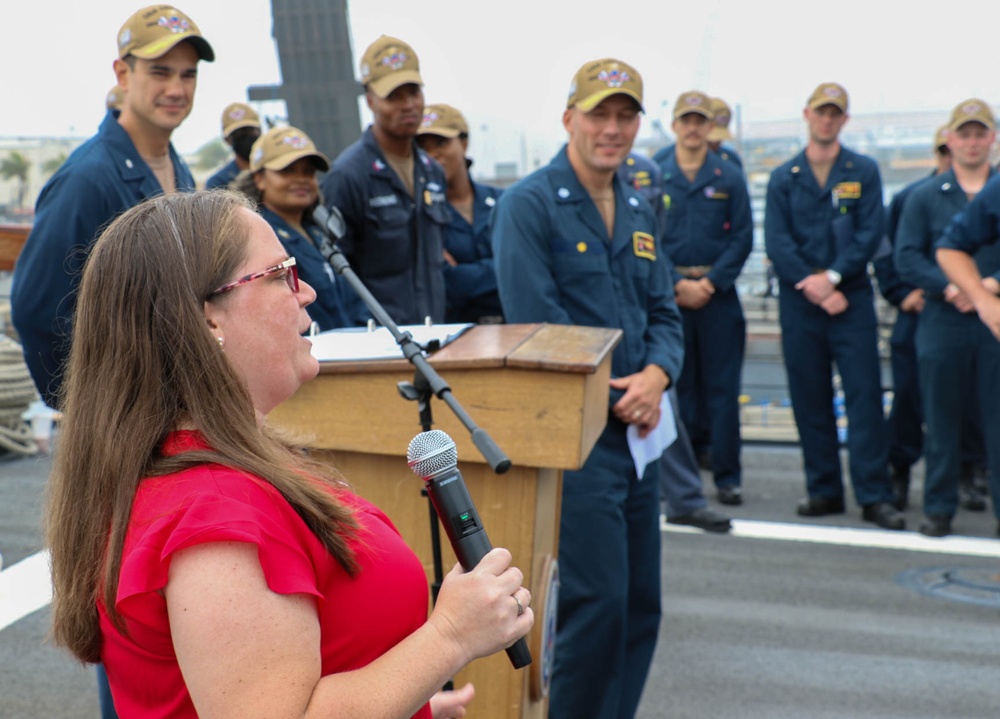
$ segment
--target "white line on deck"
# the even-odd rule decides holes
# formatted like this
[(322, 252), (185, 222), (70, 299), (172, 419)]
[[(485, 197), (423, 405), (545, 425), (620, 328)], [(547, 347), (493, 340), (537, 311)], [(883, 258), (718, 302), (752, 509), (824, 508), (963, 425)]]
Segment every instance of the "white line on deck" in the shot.
[[(901, 532), (878, 529), (837, 527), (745, 520), (733, 520), (730, 535), (737, 538), (764, 539), (921, 552), (929, 553), (987, 557), (1000, 557), (1000, 541), (954, 535), (939, 539), (929, 538), (915, 532)], [(52, 596), (48, 551), (42, 551), (0, 571), (0, 631), (49, 604)], [(660, 530), (671, 533), (703, 533), (700, 529), (667, 523), (663, 519)]]
[[(942, 538), (930, 538), (913, 531), (894, 531), (879, 529), (835, 527), (747, 520), (732, 520), (731, 536), (736, 537), (863, 547), (943, 554), (990, 557), (1000, 557), (1000, 540), (952, 535)], [(701, 533), (702, 530), (686, 526), (669, 524), (661, 517), (661, 531), (681, 533)]]
[(41, 551), (23, 560), (0, 571), (0, 631), (28, 615), (46, 606), (51, 602), (52, 594), (48, 551)]

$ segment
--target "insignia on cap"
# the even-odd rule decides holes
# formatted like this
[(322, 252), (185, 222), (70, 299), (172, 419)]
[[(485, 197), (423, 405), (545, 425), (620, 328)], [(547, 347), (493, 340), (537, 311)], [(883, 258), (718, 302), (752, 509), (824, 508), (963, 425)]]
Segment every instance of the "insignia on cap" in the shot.
[(440, 119), (439, 115), (436, 112), (430, 111), (424, 114), (421, 127), (426, 127), (431, 126), (435, 122)]
[(263, 148), (260, 147), (254, 152), (253, 157), (253, 163), (256, 164), (260, 162), (263, 157), (264, 153)]
[(977, 103), (969, 103), (962, 107), (963, 113), (968, 114), (975, 114), (981, 111), (981, 106)]
[(369, 65), (366, 63), (361, 65), (361, 72), (363, 76), (367, 76), (370, 75), (370, 69)]
[(132, 34), (130, 28), (124, 28), (119, 36), (118, 43), (120, 47), (124, 47), (129, 44), (132, 38)]
[(700, 96), (692, 94), (685, 98), (685, 104), (690, 105), (694, 105), (696, 106), (702, 104), (702, 99)]
[(307, 145), (307, 141), (304, 136), (297, 134), (289, 134), (281, 139), (282, 144), (288, 145), (294, 149), (304, 149)]
[(838, 87), (834, 86), (830, 86), (824, 89), (824, 94), (828, 97), (833, 98), (840, 97), (842, 93)]
[(609, 87), (616, 88), (621, 87), (632, 78), (626, 71), (615, 68), (609, 70), (602, 70), (597, 79), (606, 83)]
[(389, 55), (388, 55), (381, 60), (381, 64), (386, 66), (392, 70), (398, 70), (403, 67), (408, 58), (405, 52), (400, 51), (396, 51)]
[(190, 24), (186, 19), (173, 15), (168, 17), (164, 16), (160, 17), (157, 23), (158, 25), (167, 29), (173, 33), (185, 33), (190, 31)]
[(238, 120), (242, 119), (245, 115), (245, 111), (241, 108), (234, 108), (228, 115), (230, 119), (234, 120)]
[(726, 125), (730, 122), (730, 115), (726, 113), (720, 113), (714, 117), (717, 124), (721, 124)]

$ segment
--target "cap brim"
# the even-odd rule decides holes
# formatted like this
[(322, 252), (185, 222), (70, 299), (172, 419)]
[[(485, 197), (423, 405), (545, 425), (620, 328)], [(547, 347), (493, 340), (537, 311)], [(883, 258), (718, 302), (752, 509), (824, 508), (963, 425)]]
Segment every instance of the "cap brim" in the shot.
[(209, 43), (201, 35), (187, 34), (170, 35), (140, 48), (132, 48), (128, 54), (143, 59), (156, 59), (163, 56), (181, 42), (190, 42), (195, 48), (200, 60), (211, 62), (215, 59), (214, 51)]
[(384, 99), (396, 89), (406, 84), (416, 84), (420, 86), (424, 84), (418, 71), (414, 70), (398, 70), (387, 75), (377, 80), (372, 81), (368, 83), (368, 88), (379, 98)]
[(809, 108), (814, 110), (826, 106), (832, 106), (836, 107), (846, 114), (848, 108), (842, 103), (833, 101), (826, 99), (824, 99), (810, 103)]
[(235, 123), (226, 128), (224, 137), (228, 138), (231, 134), (237, 130), (245, 128), (252, 128), (261, 129), (260, 123), (258, 121), (250, 120), (246, 120)]
[(712, 119), (712, 115), (710, 111), (704, 108), (690, 107), (686, 107), (681, 110), (674, 113), (674, 119), (677, 120), (684, 116), (690, 114), (695, 114), (700, 115), (710, 120)]
[(956, 131), (966, 124), (973, 123), (980, 124), (988, 130), (991, 131), (995, 130), (995, 125), (988, 124), (984, 119), (977, 117), (972, 117), (968, 118), (964, 118), (949, 125), (949, 131), (954, 132)]
[(428, 127), (419, 129), (417, 133), (419, 135), (435, 135), (451, 139), (459, 137), (461, 135), (461, 131), (451, 128), (447, 128), (430, 126)]
[(320, 152), (303, 151), (298, 153), (290, 153), (265, 163), (263, 163), (262, 168), (278, 171), (286, 168), (293, 163), (300, 159), (308, 157), (314, 159), (320, 172), (328, 172), (330, 165), (328, 158)]
[(707, 137), (708, 141), (720, 141), (733, 140), (733, 134), (726, 128), (717, 126), (712, 128)]
[(607, 88), (575, 102), (575, 107), (586, 113), (591, 111), (604, 100), (609, 97), (620, 94), (625, 95), (633, 99), (638, 105), (641, 112), (645, 112), (641, 98), (633, 91), (622, 88)]

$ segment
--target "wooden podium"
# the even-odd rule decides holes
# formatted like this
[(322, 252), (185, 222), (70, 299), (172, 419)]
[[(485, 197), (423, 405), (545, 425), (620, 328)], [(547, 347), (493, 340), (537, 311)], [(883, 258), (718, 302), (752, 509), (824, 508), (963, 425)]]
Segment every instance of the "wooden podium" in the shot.
[[(468, 431), (442, 401), (432, 400), (434, 428), (447, 432), (457, 442), (459, 467), (493, 545), (507, 547), (525, 576), (525, 584), (531, 591), (536, 623), (528, 639), (534, 663), (515, 671), (504, 652), (474, 662), (455, 677), (456, 687), (470, 680), (477, 690), (471, 713), (481, 719), (522, 718), (543, 719), (547, 716), (547, 692), (555, 624), (555, 563), (558, 535), (562, 470), (580, 468), (603, 430), (607, 419), (611, 352), (622, 336), (619, 330), (540, 324), (532, 325), (476, 325), (430, 357), (431, 365), (451, 387), (453, 396), (478, 425), (485, 429), (512, 461), (512, 468), (501, 476), (493, 473), (471, 441)], [(341, 471), (357, 492), (384, 510), (423, 562), (430, 582), (433, 576), (428, 499), (421, 495), (422, 482), (405, 463), (410, 440), (421, 431), (417, 403), (403, 399), (396, 383), (414, 381), (414, 368), (405, 360), (323, 362), (319, 375), (271, 413), (269, 421), (308, 437), (318, 456)], [(444, 573), (457, 562), (443, 531), (441, 535)]]

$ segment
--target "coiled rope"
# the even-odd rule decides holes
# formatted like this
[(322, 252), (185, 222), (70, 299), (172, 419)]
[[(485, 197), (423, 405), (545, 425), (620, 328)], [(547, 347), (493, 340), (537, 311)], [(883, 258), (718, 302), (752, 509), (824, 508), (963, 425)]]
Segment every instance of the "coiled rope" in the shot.
[(29, 424), (22, 418), (22, 414), (38, 396), (35, 387), (24, 360), (21, 345), (5, 335), (0, 334), (0, 455), (6, 451), (22, 455), (35, 455), (38, 451)]

